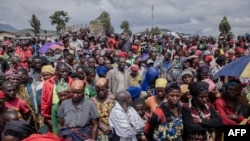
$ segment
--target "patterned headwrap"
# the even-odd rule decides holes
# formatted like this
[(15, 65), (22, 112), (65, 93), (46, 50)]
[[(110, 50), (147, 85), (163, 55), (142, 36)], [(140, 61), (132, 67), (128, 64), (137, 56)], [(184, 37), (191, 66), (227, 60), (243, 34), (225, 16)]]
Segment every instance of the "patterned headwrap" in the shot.
[(99, 78), (95, 83), (96, 86), (105, 86), (103, 85), (107, 84), (108, 80), (105, 78)]
[(16, 70), (12, 69), (9, 70), (5, 72), (6, 79), (12, 78), (15, 77), (19, 77), (20, 76)]
[(139, 69), (138, 65), (134, 64), (133, 65), (132, 64), (130, 68), (131, 70), (132, 71), (138, 71)]
[(69, 90), (69, 86), (68, 86), (67, 82), (63, 81), (61, 81), (57, 83), (56, 86), (56, 91), (57, 95), (59, 92), (68, 91)]
[(119, 52), (118, 55), (118, 57), (126, 57), (124, 58), (128, 59), (128, 54), (125, 52)]
[(189, 88), (188, 90), (189, 85), (188, 84), (184, 84), (180, 86), (181, 90), (181, 95), (185, 95), (188, 91), (189, 93)]
[(41, 73), (45, 72), (52, 73), (50, 74), (55, 74), (55, 68), (54, 68), (50, 65), (47, 65), (43, 66), (41, 71), (43, 72)]
[(50, 133), (44, 134), (33, 134), (27, 138), (22, 141), (35, 141), (33, 140), (40, 141), (63, 141), (65, 140), (61, 138), (54, 134), (49, 132)]

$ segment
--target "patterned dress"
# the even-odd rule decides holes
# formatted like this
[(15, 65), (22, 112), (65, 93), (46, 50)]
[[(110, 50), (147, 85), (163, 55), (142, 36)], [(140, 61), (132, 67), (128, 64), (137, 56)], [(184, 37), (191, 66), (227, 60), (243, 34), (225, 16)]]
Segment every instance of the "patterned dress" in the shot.
[[(114, 105), (114, 101), (110, 101), (106, 103), (102, 104), (104, 103), (99, 103), (98, 101), (93, 99), (93, 101), (95, 104), (98, 111), (99, 117), (99, 122), (101, 122), (106, 125), (109, 125), (109, 116), (112, 109)], [(98, 129), (97, 140), (100, 141), (111, 141), (111, 134), (108, 135), (103, 133), (100, 129)]]

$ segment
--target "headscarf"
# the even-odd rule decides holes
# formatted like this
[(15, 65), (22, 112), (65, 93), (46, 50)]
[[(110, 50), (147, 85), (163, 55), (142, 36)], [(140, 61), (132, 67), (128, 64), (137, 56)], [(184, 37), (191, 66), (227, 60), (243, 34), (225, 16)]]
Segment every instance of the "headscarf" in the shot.
[(188, 88), (189, 88), (190, 92), (190, 94), (194, 97), (196, 97), (202, 93), (208, 93), (209, 84), (205, 82), (201, 81), (196, 81), (198, 82), (191, 83)]
[(50, 133), (44, 134), (33, 134), (27, 138), (22, 141), (63, 141), (65, 140), (61, 138), (54, 134), (49, 132)]
[(161, 87), (165, 88), (167, 84), (167, 80), (164, 78), (159, 78), (156, 80), (155, 87), (156, 88)]
[(25, 121), (21, 121), (23, 120), (19, 121), (15, 121), (7, 122), (5, 126), (3, 131), (3, 135), (1, 136), (8, 136), (8, 135), (16, 137), (22, 139), (20, 140), (27, 138), (29, 136), (34, 133), (34, 128), (31, 126)]
[(71, 85), (70, 88), (71, 89), (79, 89), (84, 90), (85, 86), (85, 83), (81, 80), (74, 80)]
[(12, 78), (15, 77), (19, 77), (20, 76), (16, 70), (12, 69), (9, 70), (5, 72), (6, 79)]
[(68, 82), (62, 81), (56, 84), (56, 91), (57, 95), (59, 92), (68, 91), (69, 89), (69, 87), (67, 83)]
[(216, 84), (210, 79), (208, 78), (203, 80), (201, 80), (209, 84), (208, 92), (209, 91), (210, 92), (216, 88)]
[(108, 72), (108, 68), (105, 66), (98, 66), (96, 70), (98, 75), (104, 75)]
[(188, 84), (184, 84), (180, 86), (181, 90), (181, 96), (185, 95), (186, 93), (190, 91), (188, 87), (190, 86)]
[(166, 93), (167, 93), (173, 90), (181, 90), (180, 86), (177, 84), (179, 83), (173, 82), (169, 83), (168, 83), (165, 89)]
[(203, 65), (199, 67), (197, 71), (199, 73), (206, 71), (209, 71), (209, 66), (207, 65)]
[(145, 77), (141, 84), (141, 89), (142, 91), (146, 91), (150, 88), (149, 87), (153, 80), (159, 77), (159, 70), (155, 67), (150, 67), (147, 71), (145, 75)]
[(139, 97), (141, 92), (141, 88), (139, 87), (133, 86), (131, 86), (126, 90), (130, 93), (132, 100), (134, 100)]
[(139, 69), (138, 65), (134, 64), (133, 65), (132, 64), (130, 68), (131, 70), (132, 71), (138, 71)]
[(126, 57), (124, 58), (128, 59), (128, 54), (125, 52), (119, 52), (117, 56), (120, 57)]
[(53, 74), (55, 74), (55, 68), (54, 68), (50, 65), (45, 65), (44, 67), (43, 65), (41, 72), (44, 73), (42, 72), (47, 72)]
[(193, 78), (193, 76), (192, 72), (188, 70), (184, 70), (183, 72), (182, 70), (181, 77), (181, 78), (185, 75), (191, 75)]

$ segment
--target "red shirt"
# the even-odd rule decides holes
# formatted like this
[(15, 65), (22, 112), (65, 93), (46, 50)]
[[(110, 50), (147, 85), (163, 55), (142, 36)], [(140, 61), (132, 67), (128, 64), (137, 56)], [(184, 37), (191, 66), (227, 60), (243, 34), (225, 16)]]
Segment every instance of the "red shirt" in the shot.
[(28, 48), (25, 52), (22, 48), (18, 48), (15, 53), (16, 54), (21, 57), (22, 61), (21, 65), (24, 67), (28, 67), (28, 64), (27, 59), (33, 56), (32, 55), (32, 54), (30, 50)]
[(14, 99), (10, 101), (6, 101), (5, 103), (5, 107), (12, 109), (14, 109), (19, 112), (23, 115), (24, 115), (29, 112), (29, 110), (28, 106), (25, 101), (19, 98), (15, 97)]
[(214, 107), (216, 111), (217, 111), (219, 115), (222, 119), (224, 125), (236, 125), (240, 123), (241, 121), (245, 119), (243, 116), (239, 115), (238, 118), (238, 122), (235, 121), (228, 118), (227, 115), (231, 115), (235, 114), (235, 109), (227, 105), (224, 99), (220, 98), (216, 100), (214, 104)]

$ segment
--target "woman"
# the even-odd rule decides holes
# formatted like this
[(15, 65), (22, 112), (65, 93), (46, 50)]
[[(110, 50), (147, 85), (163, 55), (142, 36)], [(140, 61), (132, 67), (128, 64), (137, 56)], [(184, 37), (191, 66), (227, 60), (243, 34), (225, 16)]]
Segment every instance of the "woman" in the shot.
[(99, 141), (111, 141), (111, 135), (112, 131), (109, 125), (109, 120), (108, 122), (109, 115), (114, 105), (114, 95), (108, 92), (108, 82), (106, 78), (101, 78), (97, 80), (95, 85), (97, 94), (96, 96), (92, 97), (92, 99), (98, 111), (99, 117), (99, 123), (98, 121), (99, 126), (98, 130), (97, 139)]
[(129, 80), (131, 80), (130, 85), (131, 86), (139, 86), (142, 80), (142, 78), (139, 73), (139, 67), (137, 65), (133, 64), (132, 66), (131, 64), (130, 71), (131, 71), (130, 76), (131, 79)]
[(152, 66), (153, 67), (148, 68), (148, 70), (147, 70), (144, 78), (141, 84), (141, 90), (146, 92), (150, 93), (151, 96), (154, 92), (153, 93), (154, 89), (155, 81), (158, 77), (159, 79), (159, 74), (160, 74), (158, 69), (157, 68)]
[[(214, 106), (215, 109), (223, 120), (223, 125), (233, 125), (244, 124), (248, 124), (250, 123), (247, 119), (250, 115), (250, 107), (243, 105), (240, 100), (240, 95), (241, 89), (240, 82), (236, 81), (230, 81), (224, 85), (224, 92), (222, 98), (219, 98), (215, 101)], [(221, 138), (223, 130), (221, 130), (217, 135), (218, 138)]]
[(60, 106), (58, 112), (58, 116), (60, 120), (59, 129), (59, 135), (66, 140), (70, 141), (73, 140), (86, 140), (90, 141), (92, 140), (96, 140), (96, 139), (98, 124), (97, 117), (98, 119), (98, 112), (93, 102), (89, 100), (84, 99), (84, 91), (85, 85), (82, 80), (74, 80), (71, 85), (70, 87), (71, 95), (72, 93), (72, 98), (65, 100)]
[(182, 84), (187, 84), (188, 85), (194, 82), (194, 80), (195, 82), (194, 77), (192, 72), (188, 70), (184, 70), (181, 74), (181, 80)]
[(96, 72), (95, 69), (91, 68), (87, 68), (85, 72), (86, 74), (86, 81), (87, 83), (85, 88), (84, 93), (86, 99), (89, 99), (95, 96), (96, 96), (95, 83)]
[(149, 109), (150, 113), (153, 113), (159, 105), (160, 105), (166, 100), (165, 97), (165, 89), (167, 84), (167, 80), (163, 78), (159, 78), (156, 80), (155, 87), (155, 95), (149, 97), (145, 100), (146, 106)]
[(219, 127), (222, 125), (222, 121), (220, 117), (214, 109), (214, 108), (210, 106), (211, 105), (207, 103), (208, 97), (208, 84), (205, 82), (198, 81), (193, 83), (189, 85), (190, 94), (192, 95), (192, 99), (187, 103), (184, 103), (182, 109), (182, 113), (184, 128), (184, 140), (191, 141), (195, 140), (202, 141), (203, 141), (215, 138), (214, 137), (212, 133), (216, 130), (213, 129)]
[(173, 140), (177, 141), (181, 140), (182, 133), (183, 127), (181, 111), (181, 106), (178, 104), (180, 100), (181, 95), (181, 91), (180, 88), (177, 83), (173, 82), (173, 83), (168, 84), (165, 90), (166, 94), (167, 102), (162, 103), (155, 111), (152, 115), (147, 124), (145, 130), (146, 128), (145, 132), (149, 141), (156, 140)]

